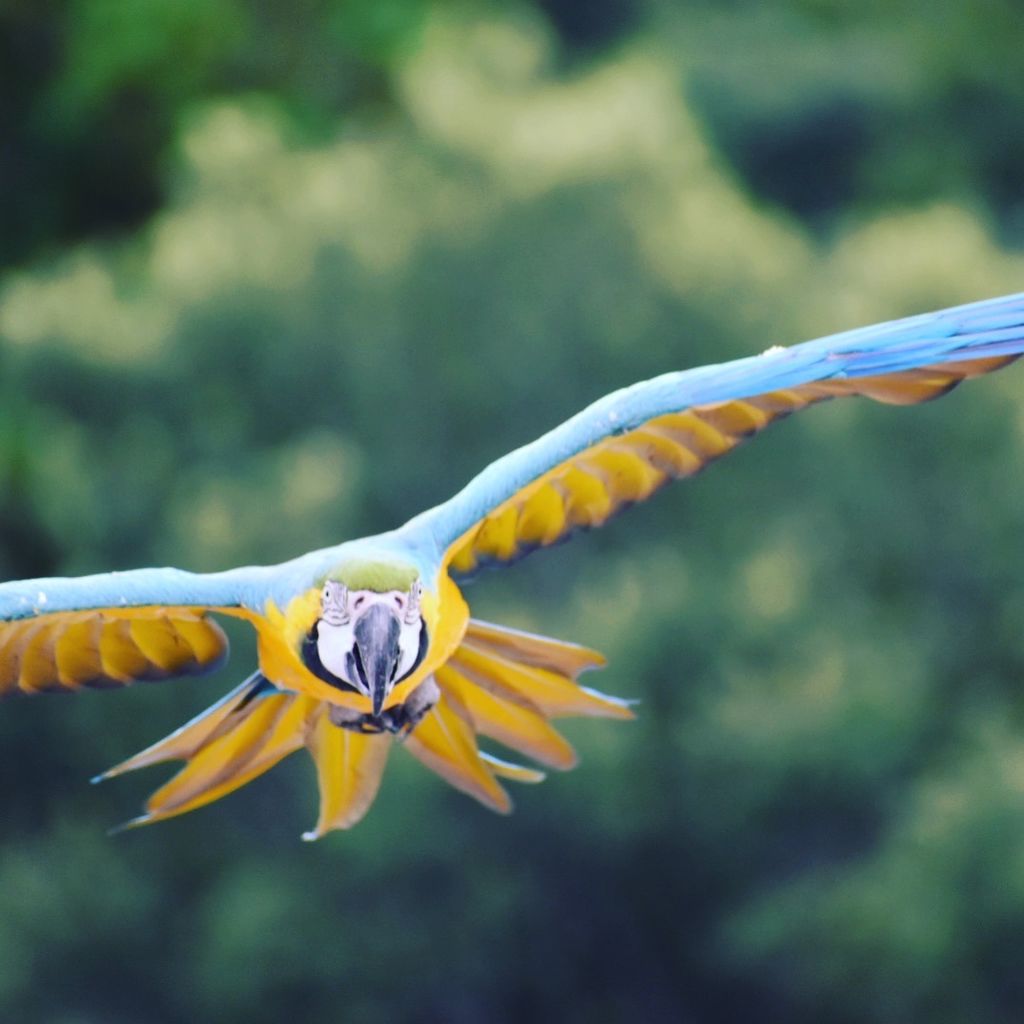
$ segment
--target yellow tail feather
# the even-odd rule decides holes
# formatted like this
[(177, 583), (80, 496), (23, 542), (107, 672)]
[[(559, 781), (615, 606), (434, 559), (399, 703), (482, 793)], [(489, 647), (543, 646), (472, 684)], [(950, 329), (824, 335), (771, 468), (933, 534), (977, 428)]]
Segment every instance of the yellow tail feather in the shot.
[(368, 735), (337, 727), (331, 723), (325, 708), (321, 707), (309, 735), (307, 744), (316, 765), (320, 792), (320, 806), (318, 820), (315, 829), (302, 835), (304, 841), (316, 840), (331, 830), (350, 828), (361, 820), (376, 797), (393, 738), (385, 734)]
[(404, 745), (410, 753), (454, 787), (478, 800), (486, 806), (500, 813), (509, 813), (512, 808), (511, 800), (486, 763), (481, 759), (471, 724), (464, 711), (446, 694), (439, 701), (408, 737)]
[(441, 690), (456, 699), (467, 715), (475, 731), (491, 738), (549, 767), (566, 770), (575, 766), (577, 758), (573, 748), (553, 727), (538, 709), (520, 701), (506, 701), (471, 682), (468, 678), (448, 665), (437, 671), (436, 679)]

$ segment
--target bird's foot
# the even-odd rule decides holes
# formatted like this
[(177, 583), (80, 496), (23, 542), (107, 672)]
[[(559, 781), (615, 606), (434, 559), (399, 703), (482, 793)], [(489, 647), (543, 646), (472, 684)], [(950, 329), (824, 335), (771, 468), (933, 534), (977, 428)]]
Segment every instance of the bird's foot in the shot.
[(378, 715), (363, 713), (335, 705), (330, 706), (328, 713), (332, 724), (358, 733), (372, 735), (388, 732), (402, 739), (408, 736), (436, 704), (440, 696), (440, 691), (433, 677), (429, 677), (418, 686), (404, 703), (385, 710)]
[(440, 697), (440, 690), (433, 676), (429, 676), (416, 688), (405, 703), (392, 710), (400, 714), (401, 721), (396, 731), (401, 740), (408, 736), (437, 703)]
[(407, 701), (376, 715), (359, 712), (333, 705), (327, 711), (332, 723), (340, 728), (371, 735), (387, 732), (402, 739), (410, 734), (430, 712), (442, 694), (431, 675), (412, 691)]
[(335, 705), (331, 705), (328, 710), (329, 720), (336, 726), (353, 731), (365, 734), (376, 734), (388, 731), (380, 717)]

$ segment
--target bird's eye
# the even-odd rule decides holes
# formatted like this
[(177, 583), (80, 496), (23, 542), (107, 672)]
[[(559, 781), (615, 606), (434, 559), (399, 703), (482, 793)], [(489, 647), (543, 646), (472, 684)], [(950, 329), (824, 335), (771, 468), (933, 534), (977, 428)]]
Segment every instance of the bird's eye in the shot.
[(397, 607), (402, 610), (405, 606), (406, 602), (404, 597), (400, 595), (396, 595), (394, 599)]
[(354, 607), (357, 609), (361, 607), (365, 601), (365, 596), (360, 596), (355, 599), (354, 603)]

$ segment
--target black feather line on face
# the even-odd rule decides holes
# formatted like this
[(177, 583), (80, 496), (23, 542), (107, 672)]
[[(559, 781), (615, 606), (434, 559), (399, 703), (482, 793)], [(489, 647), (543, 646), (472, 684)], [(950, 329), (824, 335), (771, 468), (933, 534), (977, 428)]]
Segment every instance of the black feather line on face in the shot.
[(303, 642), (301, 656), (304, 664), (315, 676), (335, 688), (345, 692), (359, 693), (360, 691), (353, 685), (330, 672), (322, 663), (317, 648), (319, 623), (315, 623)]
[[(419, 646), (416, 658), (410, 669), (400, 678), (404, 679), (411, 675), (422, 662), (427, 652), (429, 644), (428, 634), (425, 622), (421, 621), (421, 628), (419, 638)], [(395, 683), (400, 682), (400, 679), (396, 679)]]
[[(301, 652), (302, 659), (306, 667), (318, 678), (335, 688), (345, 692), (360, 693), (358, 688), (330, 672), (322, 663), (317, 649), (319, 620), (304, 639)], [(421, 626), (417, 656), (411, 668), (400, 678), (393, 681), (397, 683), (412, 674), (425, 658), (429, 644), (429, 638), (425, 622), (421, 621)]]

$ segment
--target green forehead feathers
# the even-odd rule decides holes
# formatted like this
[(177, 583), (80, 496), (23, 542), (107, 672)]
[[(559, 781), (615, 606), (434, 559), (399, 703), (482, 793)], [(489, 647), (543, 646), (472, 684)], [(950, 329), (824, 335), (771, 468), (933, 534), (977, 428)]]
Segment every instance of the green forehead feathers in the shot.
[(379, 593), (383, 593), (394, 590), (409, 591), (420, 575), (416, 569), (410, 566), (378, 561), (349, 561), (328, 573), (325, 579), (340, 582), (352, 590), (369, 590)]

